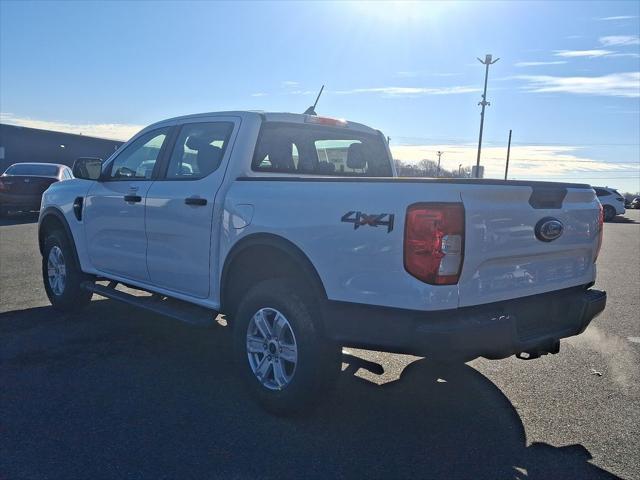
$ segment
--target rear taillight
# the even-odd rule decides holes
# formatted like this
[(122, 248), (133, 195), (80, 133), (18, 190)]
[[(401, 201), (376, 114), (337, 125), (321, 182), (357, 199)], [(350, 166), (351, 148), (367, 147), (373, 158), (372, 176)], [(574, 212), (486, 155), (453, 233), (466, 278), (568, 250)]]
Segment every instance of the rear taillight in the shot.
[(458, 283), (463, 262), (464, 250), (464, 206), (459, 203), (422, 203), (412, 205), (407, 209), (405, 225), (404, 254), (404, 265), (407, 272), (424, 282), (436, 285), (449, 285)]
[(604, 218), (604, 212), (602, 204), (598, 203), (599, 211), (598, 215), (597, 234), (597, 243), (594, 258), (594, 264), (597, 259), (601, 249), (603, 240)]

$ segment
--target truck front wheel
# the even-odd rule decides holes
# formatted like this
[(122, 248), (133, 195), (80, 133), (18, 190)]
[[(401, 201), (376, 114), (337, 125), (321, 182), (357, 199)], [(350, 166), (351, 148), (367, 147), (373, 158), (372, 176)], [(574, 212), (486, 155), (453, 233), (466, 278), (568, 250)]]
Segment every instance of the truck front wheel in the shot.
[(82, 272), (76, 261), (72, 244), (65, 233), (59, 230), (54, 230), (46, 234), (43, 251), (42, 264), (42, 273), (45, 290), (52, 305), (56, 310), (65, 311), (75, 311), (86, 305), (91, 299), (92, 293), (81, 288), (82, 282), (91, 278)]
[(234, 335), (234, 349), (237, 365), (252, 395), (266, 410), (279, 415), (293, 415), (309, 409), (327, 394), (340, 371), (340, 347), (324, 337), (318, 327), (320, 315), (313, 301), (305, 300), (304, 295), (298, 294), (295, 283), (279, 280), (266, 280), (252, 287), (241, 301), (235, 316)]

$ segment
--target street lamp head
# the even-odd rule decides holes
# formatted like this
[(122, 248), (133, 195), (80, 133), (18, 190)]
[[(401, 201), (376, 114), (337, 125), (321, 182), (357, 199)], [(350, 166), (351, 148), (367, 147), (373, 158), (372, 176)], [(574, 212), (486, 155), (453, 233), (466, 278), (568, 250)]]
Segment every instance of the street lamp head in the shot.
[(497, 59), (493, 60), (492, 54), (486, 54), (485, 59), (483, 60), (477, 57), (477, 60), (484, 65), (490, 65), (496, 63), (499, 59), (500, 58), (495, 58)]

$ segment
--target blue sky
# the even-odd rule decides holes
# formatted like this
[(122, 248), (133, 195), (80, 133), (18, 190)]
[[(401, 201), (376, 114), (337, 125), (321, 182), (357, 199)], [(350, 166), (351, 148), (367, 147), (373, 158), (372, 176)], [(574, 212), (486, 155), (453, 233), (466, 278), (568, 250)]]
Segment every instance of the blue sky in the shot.
[(556, 2), (376, 3), (288, 2), (284, 3), (144, 2), (0, 2), (0, 117), (4, 122), (124, 138), (143, 125), (174, 115), (217, 110), (250, 109), (303, 112), (321, 84), (327, 84), (318, 113), (359, 121), (380, 129), (391, 137), (394, 156), (409, 161), (435, 157), (435, 150), (444, 150), (443, 161), (448, 168), (474, 164), (479, 122), (479, 102), (484, 70), (475, 58), (490, 52), (501, 60), (491, 67), (483, 155), (488, 175), (499, 177), (503, 171), (508, 131), (513, 128), (512, 173), (513, 178), (572, 180), (615, 186), (627, 191), (640, 191), (640, 2)]

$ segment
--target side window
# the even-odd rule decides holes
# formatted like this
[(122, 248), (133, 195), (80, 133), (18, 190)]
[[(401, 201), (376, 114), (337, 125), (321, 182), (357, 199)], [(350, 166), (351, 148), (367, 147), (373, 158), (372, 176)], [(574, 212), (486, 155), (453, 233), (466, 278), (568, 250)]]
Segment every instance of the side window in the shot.
[(150, 179), (156, 162), (168, 134), (169, 128), (163, 128), (146, 133), (137, 139), (123, 150), (118, 155), (111, 164), (109, 178), (113, 180), (132, 179)]
[(611, 195), (609, 194), (611, 193), (606, 190), (600, 188), (596, 188), (595, 190), (598, 197), (601, 197)]
[(233, 122), (212, 122), (208, 123), (196, 123), (183, 125), (174, 147), (167, 169), (166, 179), (194, 180), (202, 178), (217, 170), (221, 163), (234, 126)]
[[(279, 168), (284, 171), (288, 171), (297, 170), (298, 168), (300, 157), (296, 143), (287, 143), (281, 147), (281, 151), (277, 153), (267, 153), (263, 155), (263, 157), (258, 166), (259, 169), (270, 170), (275, 170)], [(275, 157), (289, 159), (292, 161), (286, 161), (283, 167), (279, 167), (281, 163)], [(274, 161), (271, 160), (270, 155), (273, 155)]]

